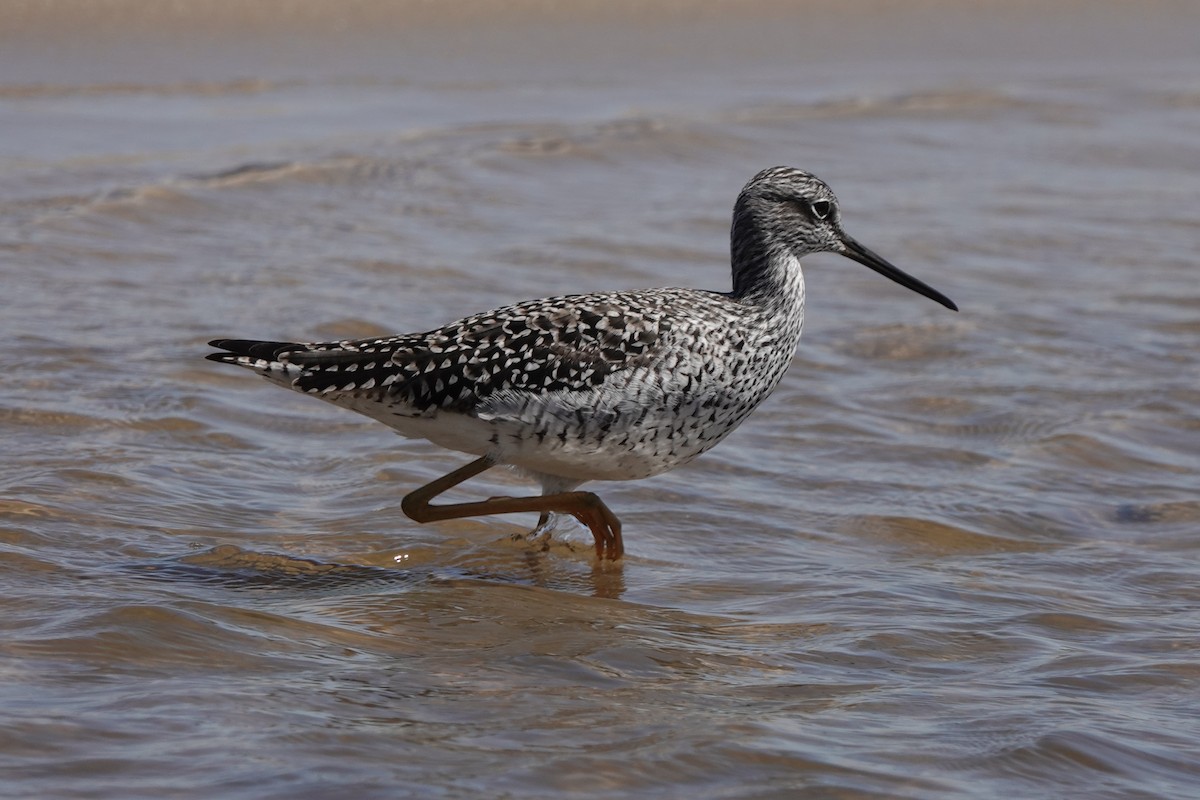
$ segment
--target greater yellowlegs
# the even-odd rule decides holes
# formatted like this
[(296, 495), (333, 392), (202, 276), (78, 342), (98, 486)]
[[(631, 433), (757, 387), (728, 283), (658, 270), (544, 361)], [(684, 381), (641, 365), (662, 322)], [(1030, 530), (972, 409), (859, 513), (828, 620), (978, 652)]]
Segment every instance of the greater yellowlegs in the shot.
[[(791, 360), (802, 329), (805, 292), (799, 258), (818, 252), (838, 252), (955, 311), (953, 301), (884, 260), (843, 232), (837, 200), (827, 185), (811, 174), (788, 166), (762, 170), (742, 189), (734, 207), (731, 236), (732, 292), (671, 288), (563, 296), (529, 301), (471, 316), (432, 331), (381, 338), (321, 343), (218, 339), (208, 359), (252, 368), (273, 382), (372, 417), (406, 435), (477, 456), (474, 461), (408, 494), (400, 506), (416, 522), (518, 512), (540, 512), (539, 529), (553, 512), (573, 515), (592, 531), (598, 558), (620, 559), (624, 551), (620, 522), (595, 493), (577, 490), (585, 481), (641, 479), (688, 463), (724, 439), (774, 390)], [(437, 505), (430, 502), (443, 492), (496, 465), (513, 465), (541, 483), (542, 495)]]

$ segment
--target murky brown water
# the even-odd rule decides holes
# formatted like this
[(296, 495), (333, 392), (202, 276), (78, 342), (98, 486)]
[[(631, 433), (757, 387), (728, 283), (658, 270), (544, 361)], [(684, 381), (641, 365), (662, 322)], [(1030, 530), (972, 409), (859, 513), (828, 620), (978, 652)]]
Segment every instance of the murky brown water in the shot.
[[(0, 262), (4, 380), (0, 393), (0, 794), (6, 797), (986, 797), (1195, 798), (1200, 779), (1200, 90), (1199, 6), (923, 4), (911, 8), (679, 4), (656, 15), (584, 5), (500, 14), (477, 2), (448, 15), (313, 1), (218, 13), (178, 4), (18, 4), (0, 43)], [(727, 222), (736, 191), (755, 170), (781, 162), (815, 170), (839, 192), (851, 234), (953, 297), (964, 310), (956, 316), (838, 257), (811, 259), (806, 338), (778, 394), (740, 431), (694, 466), (643, 483), (595, 485), (626, 522), (629, 556), (619, 568), (594, 568), (583, 531), (544, 555), (509, 540), (533, 521), (518, 517), (418, 526), (399, 513), (400, 496), (465, 459), (399, 438), (376, 424), (201, 360), (211, 336), (323, 338), (420, 329), (509, 301), (563, 292), (658, 285), (727, 286)], [(480, 497), (521, 488), (500, 474), (473, 486)]]

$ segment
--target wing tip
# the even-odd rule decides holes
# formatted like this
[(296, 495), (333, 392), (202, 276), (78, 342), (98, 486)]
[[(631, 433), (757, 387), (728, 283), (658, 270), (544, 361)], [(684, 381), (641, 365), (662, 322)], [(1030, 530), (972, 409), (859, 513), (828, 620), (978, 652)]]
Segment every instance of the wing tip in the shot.
[(247, 358), (261, 361), (276, 362), (281, 354), (290, 350), (302, 349), (303, 345), (290, 342), (237, 339), (212, 339), (207, 344), (224, 352), (206, 354), (207, 359), (220, 362), (234, 362), (239, 358)]

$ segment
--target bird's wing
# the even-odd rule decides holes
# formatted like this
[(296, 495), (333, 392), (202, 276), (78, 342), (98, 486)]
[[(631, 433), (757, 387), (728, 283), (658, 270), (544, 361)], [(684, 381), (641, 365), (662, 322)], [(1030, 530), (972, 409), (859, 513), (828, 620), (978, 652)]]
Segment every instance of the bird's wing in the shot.
[(618, 292), (531, 301), (469, 317), (430, 332), (382, 338), (308, 344), (220, 340), (212, 343), (230, 352), (209, 356), (268, 372), (273, 364), (294, 375), (290, 385), (297, 390), (332, 399), (337, 395), (368, 395), (406, 405), (418, 413), (444, 409), (468, 412), (497, 391), (541, 394), (560, 391), (582, 391), (598, 386), (616, 371), (628, 368), (659, 345), (666, 323), (656, 309), (631, 307), (630, 297)]

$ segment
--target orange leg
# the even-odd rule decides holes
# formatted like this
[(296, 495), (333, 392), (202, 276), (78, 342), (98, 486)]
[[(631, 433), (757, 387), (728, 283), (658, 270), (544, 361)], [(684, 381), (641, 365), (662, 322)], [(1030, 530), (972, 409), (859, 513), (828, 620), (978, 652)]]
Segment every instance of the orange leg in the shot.
[(449, 473), (408, 494), (401, 502), (401, 508), (408, 517), (420, 523), (462, 518), (519, 512), (558, 512), (570, 514), (589, 528), (594, 536), (597, 558), (620, 559), (624, 553), (620, 521), (595, 493), (576, 491), (533, 497), (499, 497), (481, 501), (432, 506), (430, 501), (451, 488), (496, 465), (485, 456)]

